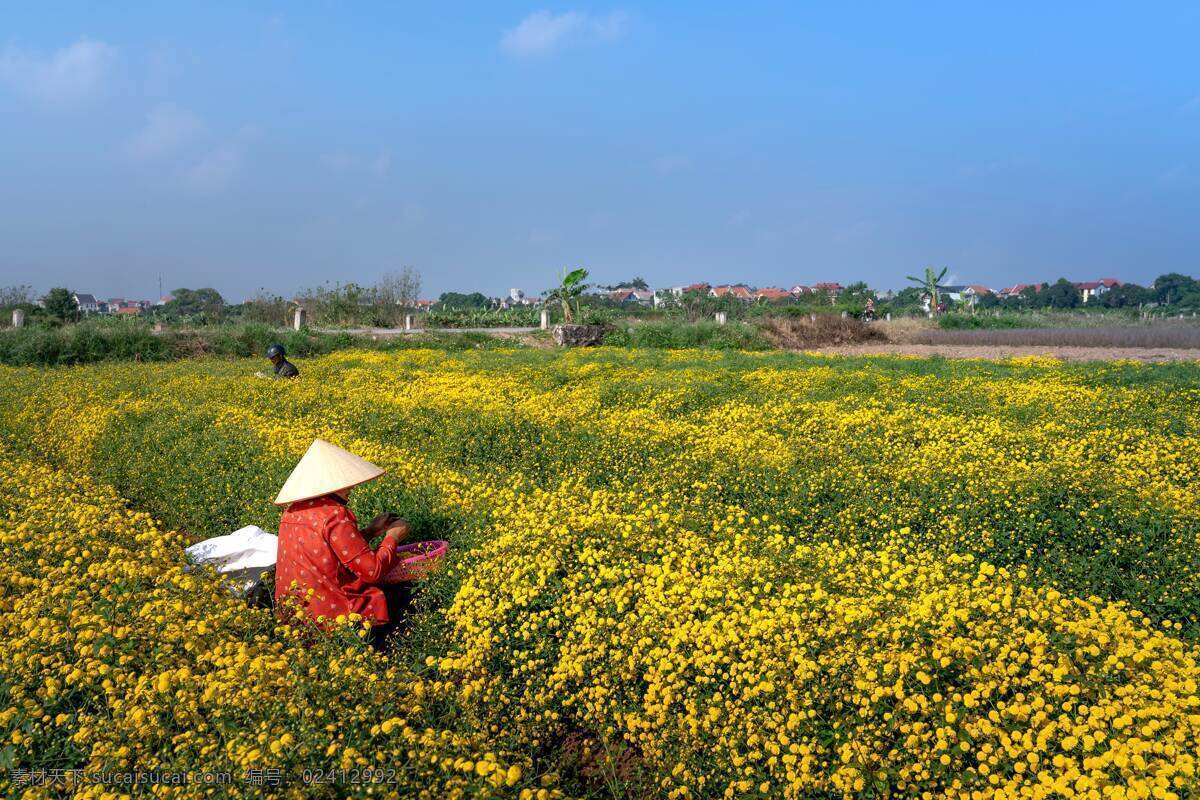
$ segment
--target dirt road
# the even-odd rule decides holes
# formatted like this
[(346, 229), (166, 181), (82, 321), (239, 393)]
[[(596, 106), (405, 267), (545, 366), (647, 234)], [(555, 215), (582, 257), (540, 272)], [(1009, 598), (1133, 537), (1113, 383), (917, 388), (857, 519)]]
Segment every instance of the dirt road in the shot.
[(1146, 362), (1185, 361), (1200, 361), (1200, 349), (1087, 347), (1075, 346), (934, 345), (904, 344), (864, 344), (816, 348), (816, 352), (831, 355), (853, 356), (874, 355), (910, 355), (923, 357), (940, 356), (947, 358), (975, 358), (992, 360), (1033, 356), (1053, 356), (1063, 360), (1082, 361), (1107, 360), (1130, 360)]

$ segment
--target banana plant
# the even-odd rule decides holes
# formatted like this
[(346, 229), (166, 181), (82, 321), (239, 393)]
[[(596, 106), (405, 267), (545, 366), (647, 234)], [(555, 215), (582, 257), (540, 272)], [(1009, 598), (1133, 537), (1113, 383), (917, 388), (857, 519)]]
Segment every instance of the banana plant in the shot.
[(936, 310), (940, 304), (940, 298), (939, 285), (948, 272), (948, 268), (944, 268), (938, 273), (935, 274), (933, 267), (926, 267), (924, 277), (910, 276), (905, 277), (928, 293), (931, 299), (931, 310), (936, 313)]
[(563, 310), (564, 322), (571, 325), (577, 316), (579, 307), (579, 298), (591, 285), (585, 283), (589, 273), (585, 268), (578, 268), (568, 272), (566, 269), (560, 277), (560, 284), (549, 292), (545, 302), (559, 302)]

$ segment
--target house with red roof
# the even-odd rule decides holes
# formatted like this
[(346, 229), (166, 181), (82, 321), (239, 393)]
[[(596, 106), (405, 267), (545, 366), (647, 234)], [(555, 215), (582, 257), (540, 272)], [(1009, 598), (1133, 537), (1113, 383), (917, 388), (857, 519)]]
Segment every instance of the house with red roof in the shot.
[(1018, 297), (1026, 289), (1031, 287), (1036, 289), (1039, 287), (1035, 284), (1020, 283), (1011, 287), (999, 290), (997, 294), (1002, 298)]
[(690, 293), (700, 293), (706, 295), (710, 295), (711, 285), (705, 282), (698, 282), (688, 285), (671, 287), (670, 291), (673, 296), (677, 297), (681, 297), (685, 294)]
[(710, 291), (710, 297), (719, 298), (727, 296), (731, 296), (742, 301), (749, 302), (753, 300), (753, 294), (747, 286), (743, 284), (725, 285), (713, 287)]
[(958, 289), (958, 295), (955, 299), (965, 303), (968, 307), (973, 308), (977, 306), (980, 297), (993, 293), (988, 287), (978, 284), (972, 284), (961, 287), (952, 287)]
[(1098, 281), (1090, 281), (1086, 282), (1077, 282), (1073, 285), (1080, 291), (1082, 302), (1086, 303), (1093, 298), (1097, 297), (1105, 291), (1105, 287)]
[(792, 299), (792, 294), (787, 290), (777, 287), (766, 287), (758, 290), (754, 293), (755, 299), (762, 299), (771, 302), (777, 302)]
[(1122, 285), (1119, 280), (1111, 278), (1102, 278), (1096, 281), (1079, 282), (1075, 284), (1076, 288), (1080, 291), (1083, 302), (1086, 303), (1092, 299), (1097, 298), (1106, 292)]
[(631, 287), (621, 287), (608, 293), (609, 299), (615, 302), (622, 303), (633, 303), (646, 305), (654, 303), (654, 293), (649, 290), (641, 290)]

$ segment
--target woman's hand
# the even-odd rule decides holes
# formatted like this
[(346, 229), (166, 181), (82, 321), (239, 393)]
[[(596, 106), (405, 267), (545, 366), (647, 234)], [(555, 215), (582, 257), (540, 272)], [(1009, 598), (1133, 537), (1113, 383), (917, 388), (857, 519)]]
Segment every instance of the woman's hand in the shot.
[(364, 537), (370, 539), (385, 531), (393, 525), (401, 518), (390, 512), (385, 512), (376, 516), (363, 531)]
[(386, 531), (386, 535), (393, 538), (398, 543), (407, 538), (410, 532), (410, 525), (406, 520), (398, 518)]

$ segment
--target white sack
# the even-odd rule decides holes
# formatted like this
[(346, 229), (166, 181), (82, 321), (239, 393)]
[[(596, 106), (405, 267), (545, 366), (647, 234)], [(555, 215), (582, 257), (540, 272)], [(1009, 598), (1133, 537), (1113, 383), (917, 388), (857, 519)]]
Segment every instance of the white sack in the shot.
[(235, 583), (243, 592), (252, 587), (263, 570), (273, 567), (276, 563), (278, 540), (277, 536), (264, 531), (256, 526), (246, 526), (230, 534), (201, 541), (187, 548), (185, 553), (193, 563), (211, 565)]

